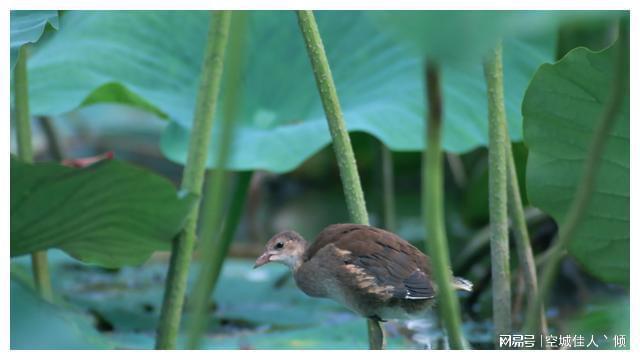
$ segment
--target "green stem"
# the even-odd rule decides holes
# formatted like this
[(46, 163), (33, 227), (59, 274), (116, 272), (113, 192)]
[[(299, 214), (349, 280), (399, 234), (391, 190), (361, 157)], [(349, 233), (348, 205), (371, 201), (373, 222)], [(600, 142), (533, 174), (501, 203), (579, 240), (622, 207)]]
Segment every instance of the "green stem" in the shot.
[[(200, 239), (201, 243), (199, 251), (200, 259), (200, 268), (191, 297), (190, 309), (191, 313), (187, 345), (186, 349), (195, 349), (199, 348), (202, 336), (211, 317), (207, 314), (208, 303), (216, 284), (225, 259), (243, 210), (252, 172), (244, 172), (239, 175), (231, 201), (229, 212), (225, 222), (221, 221), (222, 187), (223, 180), (216, 175), (210, 185), (211, 190), (205, 200), (208, 204), (212, 203), (220, 205), (208, 205), (215, 207), (210, 213), (203, 226)], [(218, 169), (215, 173), (224, 173), (222, 169)], [(221, 225), (223, 231), (219, 231)]]
[(22, 46), (19, 50), (19, 56), (16, 63), (14, 75), (15, 101), (16, 123), (16, 130), (18, 150), (18, 158), (24, 162), (33, 163), (33, 153), (31, 137), (31, 130), (29, 104), (28, 91), (27, 59), (28, 57), (28, 46)]
[(534, 305), (528, 308), (524, 329), (525, 333), (538, 333), (540, 326), (536, 309), (542, 306), (546, 299), (560, 263), (566, 252), (566, 247), (573, 238), (575, 231), (583, 218), (594, 190), (598, 171), (608, 136), (615, 122), (616, 117), (622, 106), (625, 95), (629, 89), (629, 42), (628, 23), (621, 21), (619, 35), (617, 42), (617, 55), (613, 71), (614, 75), (611, 85), (611, 91), (607, 102), (596, 127), (583, 167), (581, 180), (576, 189), (574, 199), (552, 248), (548, 252), (548, 257), (542, 272), (538, 296), (535, 300)]
[(423, 216), (427, 235), (426, 244), (432, 259), (436, 283), (438, 287), (438, 301), (440, 312), (445, 324), (451, 348), (456, 349), (466, 349), (468, 345), (462, 331), (460, 311), (460, 306), (451, 284), (450, 258), (444, 220), (443, 177), (443, 156), (441, 148), (442, 109), (442, 100), (440, 78), (440, 71), (434, 63), (427, 63), (426, 70), (426, 81), (428, 108), (429, 112), (427, 122), (427, 145), (423, 155), (422, 194)]
[[(477, 256), (489, 246), (490, 242), (490, 225), (488, 225), (477, 231), (475, 235), (468, 242), (464, 249), (456, 255), (453, 268), (456, 273), (463, 273), (467, 271), (473, 258)], [(537, 224), (548, 218), (548, 216), (536, 208), (530, 207), (524, 210), (525, 223), (529, 226)], [(512, 222), (510, 222), (511, 229), (513, 227)]]
[[(535, 299), (538, 293), (538, 284), (535, 261), (531, 245), (526, 218), (522, 203), (516, 170), (511, 144), (509, 137), (508, 130), (505, 128), (505, 132), (507, 140), (505, 144), (507, 160), (508, 204), (508, 208), (512, 222), (516, 250), (521, 270), (524, 276), (524, 280), (527, 296), (527, 307), (535, 305)], [(535, 311), (539, 312), (542, 336), (546, 336), (548, 332), (546, 319), (543, 306), (541, 306)]]
[(396, 228), (395, 205), (394, 179), (393, 166), (393, 160), (392, 153), (388, 147), (383, 142), (379, 141), (381, 154), (383, 195), (383, 202), (382, 206), (383, 210), (383, 220), (384, 228), (389, 231), (394, 232)]
[(48, 265), (47, 251), (38, 251), (31, 254), (32, 270), (34, 278), (35, 285), (38, 292), (42, 298), (50, 302), (54, 301), (53, 300), (53, 290), (51, 284), (51, 280)]
[(55, 161), (60, 162), (64, 159), (64, 153), (62, 149), (56, 129), (52, 122), (50, 117), (46, 116), (41, 116), (36, 119), (38, 120), (47, 140), (48, 147), (52, 157)]
[[(369, 222), (363, 193), (359, 177), (355, 158), (339, 102), (338, 96), (319, 31), (312, 11), (297, 11), (299, 26), (304, 39), (327, 120), (332, 138), (334, 150), (338, 164), (343, 188), (350, 217), (352, 222), (362, 224), (368, 224)], [(384, 341), (380, 325), (369, 319), (369, 343), (370, 349), (382, 349)]]
[(484, 64), (484, 70), (487, 86), (489, 117), (489, 200), (490, 214), (492, 281), (493, 315), (496, 343), (500, 334), (511, 334), (511, 300), (510, 277), (508, 221), (507, 202), (507, 168), (506, 149), (508, 145), (506, 131), (506, 118), (504, 104), (502, 60), (502, 46), (498, 45), (491, 56)]
[[(231, 243), (234, 237), (244, 210), (247, 196), (249, 191), (249, 186), (253, 175), (253, 171), (246, 171), (237, 173), (233, 192), (230, 199), (231, 203), (223, 224), (221, 232), (216, 236), (215, 250), (209, 254), (201, 253), (205, 256), (211, 256), (209, 261), (212, 265), (212, 269), (209, 275), (207, 283), (208, 287), (206, 293), (211, 294), (214, 290)], [(203, 235), (203, 239), (208, 238)]]
[[(244, 206), (244, 200), (252, 173), (242, 173), (239, 177), (240, 182), (236, 186), (236, 193), (231, 200), (230, 214), (226, 224), (223, 221), (222, 209), (224, 201), (223, 189), (225, 188), (225, 168), (227, 162), (234, 130), (233, 123), (237, 113), (239, 96), (239, 88), (242, 81), (242, 65), (247, 17), (246, 12), (238, 11), (232, 13), (229, 42), (226, 62), (227, 66), (224, 82), (225, 95), (222, 104), (222, 128), (217, 142), (218, 146), (218, 156), (212, 180), (209, 184), (202, 213), (204, 219), (200, 233), (200, 247), (201, 265), (191, 297), (192, 303), (190, 307), (192, 314), (189, 329), (187, 348), (194, 349), (199, 347), (200, 341), (208, 323), (207, 305), (221, 269)], [(220, 227), (224, 227), (225, 235), (220, 231)]]
[[(22, 46), (19, 50), (19, 54), (14, 73), (14, 77), (16, 124), (16, 128), (18, 148), (18, 158), (23, 161), (29, 163), (33, 163), (33, 153), (31, 137), (31, 130), (28, 91), (27, 61), (28, 57), (28, 46)], [(53, 292), (49, 272), (47, 255), (46, 251), (39, 251), (31, 254), (31, 263), (35, 286), (41, 297), (48, 301), (53, 301)]]
[[(201, 195), (206, 162), (217, 100), (222, 76), (224, 59), (230, 20), (230, 11), (214, 11), (211, 18), (205, 53), (202, 67), (200, 88), (197, 97), (192, 131), (189, 146), (189, 152), (182, 180), (182, 189), (199, 196)], [(179, 330), (189, 267), (196, 235), (196, 227), (198, 215), (199, 204), (196, 204), (190, 212), (183, 233), (174, 240), (156, 341), (156, 349), (172, 349), (176, 347), (177, 334)]]
[(384, 332), (380, 323), (380, 322), (371, 319), (367, 319), (367, 328), (369, 344), (369, 349), (374, 350), (383, 350), (385, 343)]
[(459, 155), (452, 153), (446, 153), (445, 155), (450, 169), (453, 176), (454, 181), (458, 187), (462, 189), (465, 188), (467, 181), (467, 176), (465, 172), (464, 165)]
[(359, 177), (355, 158), (339, 102), (338, 96), (324, 48), (314, 16), (312, 11), (297, 11), (298, 21), (305, 42), (328, 123), (339, 168), (348, 210), (353, 223), (369, 224), (364, 197)]

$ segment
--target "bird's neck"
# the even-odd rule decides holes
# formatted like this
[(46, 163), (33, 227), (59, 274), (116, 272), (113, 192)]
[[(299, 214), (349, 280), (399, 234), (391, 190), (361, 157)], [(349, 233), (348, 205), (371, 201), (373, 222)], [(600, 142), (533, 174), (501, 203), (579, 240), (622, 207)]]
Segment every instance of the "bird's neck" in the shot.
[(307, 242), (303, 240), (302, 245), (299, 250), (295, 252), (294, 256), (289, 264), (287, 264), (292, 272), (293, 273), (295, 274), (298, 270), (304, 261), (304, 255), (308, 247), (308, 243)]
[(289, 266), (291, 272), (295, 274), (298, 270), (302, 264), (302, 257), (298, 258), (297, 257), (296, 261)]

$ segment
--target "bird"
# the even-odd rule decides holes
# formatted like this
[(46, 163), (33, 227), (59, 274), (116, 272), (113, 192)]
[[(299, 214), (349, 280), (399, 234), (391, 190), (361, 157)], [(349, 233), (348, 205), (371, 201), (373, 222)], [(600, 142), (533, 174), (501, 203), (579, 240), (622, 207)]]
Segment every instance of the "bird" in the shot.
[[(422, 315), (430, 309), (435, 302), (438, 289), (433, 279), (430, 258), (408, 242), (392, 232), (371, 226), (358, 224), (334, 224), (328, 226), (318, 234), (314, 242), (310, 244), (299, 234), (292, 230), (282, 231), (273, 236), (267, 243), (264, 252), (256, 260), (254, 269), (269, 263), (280, 263), (286, 265), (291, 271), (298, 287), (310, 297), (330, 298), (363, 317), (382, 322), (393, 319), (406, 319)], [(451, 273), (451, 284), (454, 289), (472, 292), (473, 284), (462, 277), (454, 277)]]

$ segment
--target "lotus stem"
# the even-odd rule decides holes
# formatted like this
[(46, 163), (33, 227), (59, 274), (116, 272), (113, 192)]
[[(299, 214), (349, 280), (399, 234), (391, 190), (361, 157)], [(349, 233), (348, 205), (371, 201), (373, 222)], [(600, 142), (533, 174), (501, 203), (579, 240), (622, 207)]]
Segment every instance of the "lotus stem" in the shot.
[(491, 244), (491, 252), (493, 315), (496, 344), (501, 334), (511, 334), (511, 299), (510, 278), (509, 245), (507, 198), (507, 166), (506, 149), (508, 144), (504, 98), (502, 62), (502, 46), (498, 45), (484, 64), (484, 70), (487, 87), (489, 115), (489, 196)]
[(449, 252), (444, 220), (443, 177), (443, 155), (441, 147), (442, 110), (442, 96), (440, 80), (440, 71), (436, 63), (428, 62), (426, 66), (426, 82), (428, 110), (426, 133), (427, 145), (423, 154), (422, 193), (423, 217), (426, 228), (426, 245), (432, 260), (435, 278), (438, 288), (438, 302), (441, 316), (444, 320), (451, 349), (466, 349), (468, 345), (462, 331), (460, 306), (451, 284), (450, 263)]
[(231, 201), (231, 207), (229, 217), (224, 222), (222, 211), (224, 201), (223, 190), (225, 186), (225, 169), (233, 136), (233, 121), (236, 117), (239, 93), (239, 87), (241, 83), (244, 36), (246, 25), (246, 13), (240, 12), (232, 12), (231, 28), (225, 84), (225, 97), (222, 104), (223, 108), (222, 130), (218, 139), (218, 150), (217, 167), (214, 172), (208, 188), (202, 215), (207, 220), (202, 224), (200, 246), (201, 266), (196, 281), (192, 296), (192, 303), (190, 307), (192, 312), (187, 348), (194, 349), (198, 348), (208, 321), (207, 310), (207, 305), (215, 285), (244, 207), (245, 199), (252, 173), (242, 173)]
[[(535, 261), (530, 240), (525, 212), (522, 203), (514, 159), (508, 132), (506, 129), (505, 133), (507, 141), (505, 142), (507, 162), (508, 210), (510, 215), (518, 259), (523, 276), (527, 297), (527, 307), (535, 305), (535, 299), (538, 293), (538, 284)], [(546, 318), (544, 309), (541, 305), (537, 311), (540, 317), (541, 331), (542, 335), (546, 336), (548, 332)]]
[[(203, 226), (201, 239), (214, 238), (214, 249), (210, 253), (206, 253), (204, 247), (200, 253), (203, 260), (212, 264), (206, 281), (207, 287), (205, 293), (212, 294), (215, 289), (221, 271), (229, 249), (236, 232), (245, 208), (246, 199), (249, 191), (249, 186), (253, 175), (253, 171), (236, 173), (235, 179), (234, 190), (230, 197), (230, 202), (228, 211), (220, 227), (205, 231)], [(198, 280), (195, 284), (199, 284)]]
[[(337, 161), (348, 210), (352, 223), (369, 224), (368, 214), (366, 208), (364, 196), (357, 168), (356, 161), (341, 109), (338, 96), (324, 48), (314, 15), (312, 11), (297, 11), (298, 22), (312, 66), (317, 86), (331, 133), (333, 146)], [(369, 349), (383, 349), (384, 337), (379, 324), (373, 320), (368, 320), (369, 338)]]
[[(189, 145), (189, 151), (181, 186), (182, 190), (201, 196), (207, 157), (213, 123), (223, 70), (225, 49), (227, 44), (230, 20), (230, 11), (213, 11), (211, 17), (204, 59), (202, 66), (200, 86), (197, 97), (192, 130)], [(156, 342), (156, 349), (175, 349), (180, 324), (189, 268), (196, 235), (196, 226), (198, 218), (199, 204), (197, 203), (193, 208), (188, 216), (184, 231), (174, 239)]]
[(58, 134), (52, 122), (50, 117), (46, 116), (40, 116), (36, 118), (38, 120), (47, 140), (49, 151), (52, 157), (55, 161), (60, 162), (64, 160), (64, 153), (62, 147), (60, 143)]
[(365, 224), (369, 223), (364, 197), (358, 172), (356, 161), (341, 109), (336, 89), (319, 31), (312, 11), (297, 11), (298, 21), (306, 46), (313, 70), (332, 138), (334, 150), (337, 159), (349, 214), (354, 223)]
[[(468, 242), (464, 249), (456, 255), (453, 268), (456, 273), (464, 273), (469, 270), (471, 260), (479, 255), (481, 251), (485, 250), (489, 246), (490, 240), (490, 225), (486, 225), (486, 226), (477, 231), (473, 237)], [(529, 207), (524, 210), (525, 221), (528, 227), (539, 223), (549, 217), (537, 208)], [(513, 230), (512, 221), (510, 225)]]
[[(23, 161), (29, 163), (33, 163), (33, 156), (28, 90), (27, 62), (28, 58), (28, 45), (20, 47), (14, 74), (16, 125), (16, 130), (18, 149), (18, 158)], [(53, 301), (53, 292), (48, 265), (47, 252), (43, 250), (35, 252), (31, 254), (31, 261), (35, 287), (41, 297), (50, 302)]]
[(224, 199), (223, 190), (226, 186), (225, 168), (227, 163), (234, 131), (233, 122), (236, 118), (238, 107), (240, 88), (242, 81), (242, 67), (247, 18), (246, 12), (240, 11), (234, 11), (232, 15), (228, 48), (226, 75), (224, 82), (225, 95), (222, 105), (222, 128), (217, 142), (218, 152), (216, 167), (209, 185), (201, 215), (204, 219), (200, 233), (200, 246), (199, 253), (201, 257), (200, 268), (191, 297), (192, 302), (190, 308), (192, 313), (189, 329), (187, 348), (192, 349), (198, 348), (209, 318), (207, 314), (207, 305), (217, 281), (231, 242), (242, 214), (252, 172), (243, 172), (238, 175), (227, 218), (223, 221), (223, 210)]

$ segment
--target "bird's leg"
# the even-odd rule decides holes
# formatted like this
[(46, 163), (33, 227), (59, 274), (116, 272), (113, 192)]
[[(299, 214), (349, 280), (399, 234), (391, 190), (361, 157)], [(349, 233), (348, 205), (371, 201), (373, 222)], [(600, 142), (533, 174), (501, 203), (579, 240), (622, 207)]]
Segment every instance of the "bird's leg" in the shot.
[[(382, 350), (384, 347), (384, 333), (380, 322), (372, 318), (368, 319), (369, 348), (369, 349), (374, 350)], [(376, 319), (380, 317), (375, 316)]]

